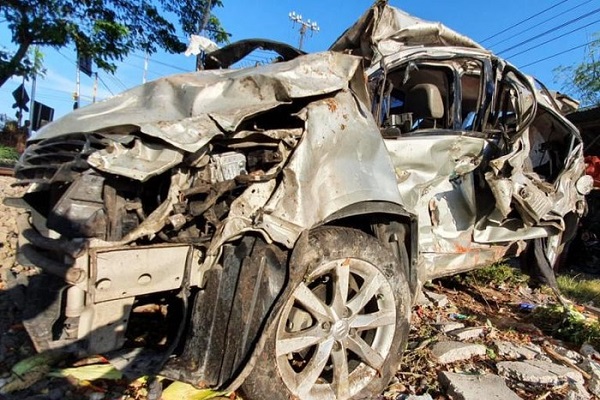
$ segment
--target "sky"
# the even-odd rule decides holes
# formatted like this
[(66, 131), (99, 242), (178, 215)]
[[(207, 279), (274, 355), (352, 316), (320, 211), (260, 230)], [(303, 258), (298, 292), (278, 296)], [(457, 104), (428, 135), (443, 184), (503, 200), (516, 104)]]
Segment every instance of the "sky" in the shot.
[[(552, 89), (561, 90), (560, 83), (555, 82), (555, 67), (577, 64), (585, 58), (586, 46), (594, 32), (600, 32), (600, 0), (503, 0), (498, 2), (465, 0), (390, 0), (390, 4), (422, 19), (440, 22), (464, 35), (468, 36), (505, 58), (528, 74), (535, 76)], [(299, 46), (299, 25), (289, 18), (290, 11), (302, 15), (303, 20), (317, 23), (320, 31), (305, 35), (303, 50), (310, 52), (324, 51), (343, 31), (354, 23), (372, 4), (374, 0), (223, 0), (224, 7), (213, 10), (225, 30), (231, 34), (231, 41), (249, 38), (267, 38)], [(75, 52), (71, 47), (58, 50), (40, 48), (45, 56), (46, 76), (37, 80), (35, 99), (55, 109), (55, 119), (72, 110), (76, 75)], [(144, 72), (144, 54), (134, 53), (118, 64), (118, 71), (113, 75), (100, 71), (96, 99), (100, 101), (142, 83)], [(194, 70), (195, 60), (182, 54), (159, 53), (150, 56), (146, 79), (151, 80), (168, 75)], [(14, 115), (12, 92), (22, 83), (21, 79), (12, 79), (0, 88), (0, 114)], [(92, 103), (94, 80), (81, 73), (81, 106)], [(10, 36), (7, 28), (0, 23), (0, 46), (10, 47)], [(268, 55), (258, 52), (252, 56), (258, 61)], [(31, 82), (25, 82), (26, 89), (31, 96)]]

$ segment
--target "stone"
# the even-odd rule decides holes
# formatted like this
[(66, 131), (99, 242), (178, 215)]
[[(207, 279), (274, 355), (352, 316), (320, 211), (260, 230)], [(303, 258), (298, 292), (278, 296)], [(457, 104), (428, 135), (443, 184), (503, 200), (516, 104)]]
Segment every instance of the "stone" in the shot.
[(493, 342), (498, 351), (498, 355), (509, 358), (516, 359), (527, 359), (529, 360), (537, 358), (541, 355), (541, 351), (536, 351), (534, 347), (530, 347), (529, 345), (517, 345), (511, 342), (497, 340)]
[(569, 380), (569, 393), (568, 391), (565, 397), (565, 400), (587, 400), (591, 399), (591, 395), (586, 389), (583, 382)]
[(585, 359), (582, 363), (578, 365), (581, 368), (590, 374), (591, 378), (588, 381), (588, 388), (592, 393), (598, 397), (600, 397), (600, 364), (593, 360)]
[(462, 360), (466, 360), (476, 356), (482, 356), (486, 354), (486, 346), (479, 344), (467, 343), (463, 343), (455, 341), (442, 341), (435, 343), (432, 347), (432, 352), (440, 364), (446, 364)]
[(562, 384), (570, 379), (583, 383), (583, 377), (580, 372), (567, 367), (552, 363), (547, 361), (537, 360), (527, 360), (525, 361), (505, 361), (497, 363), (496, 366), (500, 375), (509, 378), (525, 383), (534, 384), (538, 384), (557, 385)]
[(423, 395), (413, 395), (415, 394), (407, 395), (405, 394), (398, 397), (397, 399), (400, 400), (433, 400), (432, 396), (429, 394), (427, 393)]
[(575, 363), (581, 363), (583, 360), (583, 356), (577, 352), (566, 348), (561, 346), (556, 346), (554, 349), (557, 353), (563, 356), (568, 358)]
[(591, 357), (599, 358), (600, 360), (600, 354), (592, 345), (588, 343), (584, 343), (581, 347), (579, 353), (584, 357), (593, 358)]
[(441, 372), (438, 376), (440, 382), (445, 389), (447, 394), (451, 396), (453, 400), (492, 400), (496, 399), (500, 400), (521, 400), (518, 395), (508, 388), (503, 378), (496, 375), (489, 374), (479, 375), (471, 375), (448, 372)]
[(423, 292), (426, 298), (427, 298), (436, 306), (440, 308), (447, 306), (449, 303), (447, 296), (424, 290)]
[(484, 327), (469, 327), (455, 330), (448, 333), (452, 338), (463, 341), (466, 340), (475, 339), (484, 335), (485, 329)]
[(446, 333), (460, 329), (465, 327), (466, 326), (462, 323), (454, 321), (448, 321), (446, 322), (433, 325), (440, 331), (444, 333)]
[(423, 292), (424, 291), (419, 291), (416, 301), (416, 305), (423, 306), (427, 307), (432, 305), (433, 303), (427, 298)]

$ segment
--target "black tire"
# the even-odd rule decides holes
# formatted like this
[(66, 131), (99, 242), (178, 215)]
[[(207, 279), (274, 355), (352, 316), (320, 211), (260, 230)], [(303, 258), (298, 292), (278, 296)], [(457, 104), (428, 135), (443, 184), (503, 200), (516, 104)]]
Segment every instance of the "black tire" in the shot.
[(309, 267), (303, 281), (291, 293), (284, 303), (254, 368), (240, 389), (246, 400), (267, 399), (271, 400), (296, 398), (304, 400), (317, 399), (357, 399), (374, 397), (382, 391), (396, 371), (408, 336), (410, 309), (410, 290), (405, 274), (406, 267), (376, 238), (355, 229), (322, 226), (309, 234), (309, 250), (300, 255), (300, 263)]

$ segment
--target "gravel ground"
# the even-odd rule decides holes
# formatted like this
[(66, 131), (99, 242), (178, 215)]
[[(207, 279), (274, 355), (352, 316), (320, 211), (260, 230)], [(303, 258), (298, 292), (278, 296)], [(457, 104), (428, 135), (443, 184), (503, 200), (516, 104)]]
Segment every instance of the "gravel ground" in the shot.
[(0, 176), (0, 377), (8, 372), (8, 368), (21, 358), (32, 353), (33, 349), (28, 337), (25, 332), (21, 323), (21, 314), (15, 303), (15, 296), (22, 296), (20, 289), (11, 287), (9, 278), (13, 272), (17, 272), (23, 268), (15, 264), (15, 257), (17, 242), (17, 236), (16, 219), (21, 211), (17, 209), (3, 205), (4, 198), (18, 196), (23, 192), (23, 188), (9, 186), (15, 181), (13, 177)]

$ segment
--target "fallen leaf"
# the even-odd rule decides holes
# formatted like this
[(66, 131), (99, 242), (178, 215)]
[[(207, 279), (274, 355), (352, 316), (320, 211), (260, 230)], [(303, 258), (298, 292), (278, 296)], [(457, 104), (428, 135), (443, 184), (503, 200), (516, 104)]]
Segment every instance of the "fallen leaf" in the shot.
[(175, 381), (163, 391), (161, 399), (164, 400), (178, 400), (182, 399), (191, 400), (206, 400), (215, 398), (226, 394), (226, 392), (219, 392), (209, 389), (198, 389), (191, 385), (183, 382)]
[(65, 377), (70, 376), (79, 380), (88, 380), (90, 381), (98, 379), (107, 379), (114, 380), (121, 379), (123, 376), (122, 372), (118, 370), (109, 364), (99, 364), (95, 365), (87, 365), (79, 367), (59, 369), (60, 370), (54, 370), (49, 373), (49, 376), (58, 377)]

